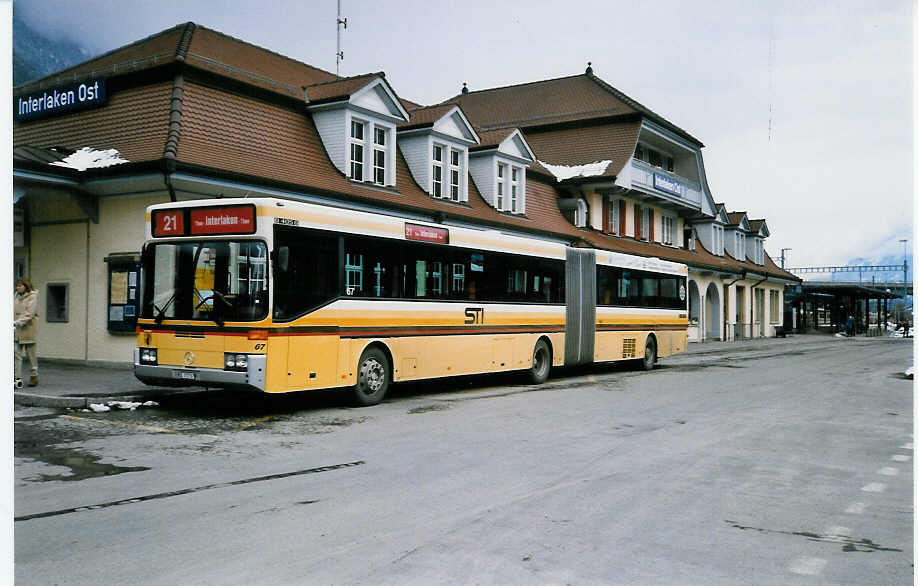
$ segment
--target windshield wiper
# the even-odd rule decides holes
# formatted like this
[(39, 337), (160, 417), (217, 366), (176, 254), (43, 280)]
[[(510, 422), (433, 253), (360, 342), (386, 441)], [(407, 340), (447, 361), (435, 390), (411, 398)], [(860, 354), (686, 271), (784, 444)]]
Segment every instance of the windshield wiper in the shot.
[(157, 325), (161, 324), (165, 316), (165, 312), (173, 302), (177, 294), (174, 292), (167, 301), (161, 309), (154, 303), (153, 305), (154, 309), (158, 311), (158, 315), (153, 319)]

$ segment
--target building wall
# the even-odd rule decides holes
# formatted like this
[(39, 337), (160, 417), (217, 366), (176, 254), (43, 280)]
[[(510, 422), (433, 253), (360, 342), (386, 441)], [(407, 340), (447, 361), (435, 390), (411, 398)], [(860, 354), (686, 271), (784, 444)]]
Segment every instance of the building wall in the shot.
[(114, 252), (140, 252), (144, 241), (145, 210), (148, 205), (170, 201), (168, 195), (164, 193), (158, 196), (104, 198), (100, 200), (99, 223), (90, 225), (89, 264), (89, 293), (87, 334), (89, 345), (86, 359), (90, 361), (109, 361), (126, 362), (131, 360), (135, 339), (131, 334), (112, 334), (107, 331), (108, 307), (108, 266), (104, 258)]
[[(39, 319), (37, 350), (39, 358), (56, 358), (82, 360), (86, 358), (86, 341), (84, 333), (86, 324), (87, 242), (89, 235), (88, 220), (73, 223), (32, 226), (30, 252), (32, 279), (34, 285), (39, 292)], [(68, 322), (47, 322), (47, 287), (49, 283), (68, 284)]]
[(431, 179), (431, 144), (429, 135), (424, 135), (402, 136), (398, 137), (398, 147), (404, 157), (406, 162), (413, 177), (419, 186), (430, 194), (432, 188)]

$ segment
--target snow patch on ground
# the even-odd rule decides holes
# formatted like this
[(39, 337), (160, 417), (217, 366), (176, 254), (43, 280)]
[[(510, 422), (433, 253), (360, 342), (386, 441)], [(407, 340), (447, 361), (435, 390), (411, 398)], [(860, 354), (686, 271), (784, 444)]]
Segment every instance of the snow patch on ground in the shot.
[(104, 412), (111, 411), (113, 408), (117, 409), (134, 411), (139, 407), (155, 407), (159, 405), (157, 402), (153, 401), (140, 402), (118, 401), (110, 401), (104, 404), (94, 403), (89, 404), (89, 409), (85, 409), (82, 411)]
[(102, 168), (130, 162), (122, 157), (117, 149), (100, 150), (96, 150), (90, 147), (83, 147), (62, 160), (50, 164), (84, 171), (89, 168)]
[(914, 367), (909, 367), (909, 368), (905, 370), (904, 375), (909, 379), (913, 379), (913, 375)]
[(602, 175), (613, 161), (609, 160), (603, 160), (587, 164), (570, 166), (562, 165), (554, 165), (541, 161), (538, 162), (554, 175), (558, 182), (575, 177), (586, 177)]

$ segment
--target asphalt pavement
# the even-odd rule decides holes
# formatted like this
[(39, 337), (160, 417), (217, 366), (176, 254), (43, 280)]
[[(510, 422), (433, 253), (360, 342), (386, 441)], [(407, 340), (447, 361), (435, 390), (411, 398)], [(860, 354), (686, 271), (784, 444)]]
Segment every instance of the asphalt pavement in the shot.
[[(130, 364), (102, 366), (39, 359), (40, 377), (39, 385), (14, 392), (14, 404), (21, 406), (64, 408), (87, 408), (92, 404), (103, 404), (110, 401), (125, 401), (142, 402), (169, 394), (193, 392), (200, 392), (200, 388), (164, 388), (145, 385), (135, 378)], [(799, 347), (831, 343), (843, 344), (857, 338), (843, 338), (822, 334), (797, 334), (782, 338), (762, 338), (726, 342), (714, 341), (690, 343), (684, 354), (660, 360), (680, 360), (694, 356), (717, 356), (754, 351), (779, 351), (784, 348), (790, 351)], [(903, 365), (904, 369), (912, 365)]]

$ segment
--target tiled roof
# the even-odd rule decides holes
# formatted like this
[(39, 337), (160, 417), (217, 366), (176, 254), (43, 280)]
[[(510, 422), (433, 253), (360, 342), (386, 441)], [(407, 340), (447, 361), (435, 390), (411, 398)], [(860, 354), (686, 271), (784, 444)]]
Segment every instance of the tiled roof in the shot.
[(458, 94), (444, 102), (460, 104), (471, 120), (483, 128), (503, 126), (516, 126), (522, 129), (574, 121), (583, 122), (591, 119), (604, 118), (633, 114), (644, 116), (701, 146), (702, 143), (683, 130), (626, 95), (591, 73)]
[(133, 162), (160, 160), (163, 156), (169, 124), (170, 102), (172, 91), (172, 83), (160, 83), (132, 88), (112, 93), (107, 104), (103, 108), (13, 125), (13, 145), (18, 146), (48, 147), (59, 146), (74, 150), (87, 146), (97, 149), (116, 148), (126, 160)]
[(476, 130), (480, 139), (479, 145), (470, 149), (471, 151), (492, 149), (498, 146), (518, 129), (513, 127), (491, 130)]
[(743, 219), (746, 215), (746, 212), (728, 212), (727, 215), (729, 222), (729, 226), (737, 226), (741, 224)]
[(429, 127), (438, 121), (448, 112), (456, 106), (448, 103), (447, 105), (439, 105), (427, 107), (415, 107), (408, 110), (410, 120), (399, 123), (398, 127), (400, 130), (405, 129)]
[(612, 162), (601, 176), (614, 177), (618, 175), (633, 154), (640, 132), (640, 121), (617, 123), (583, 127), (577, 127), (541, 132), (529, 132), (524, 135), (537, 156), (538, 160), (549, 164), (571, 166), (591, 163), (610, 159)]
[(36, 88), (62, 84), (69, 80), (95, 76), (108, 77), (145, 70), (180, 61), (203, 70), (298, 99), (303, 99), (302, 86), (337, 80), (333, 74), (232, 37), (189, 22), (148, 37), (47, 77), (16, 88), (17, 93), (32, 91)]
[(351, 77), (324, 82), (307, 86), (305, 88), (306, 97), (309, 104), (314, 104), (341, 100), (345, 99), (370, 84), (374, 79), (383, 77), (383, 73), (370, 73)]
[(459, 104), (474, 123), (483, 129), (511, 126), (527, 127), (567, 121), (631, 113), (635, 110), (602, 88), (585, 74), (568, 77), (459, 94), (445, 102)]

